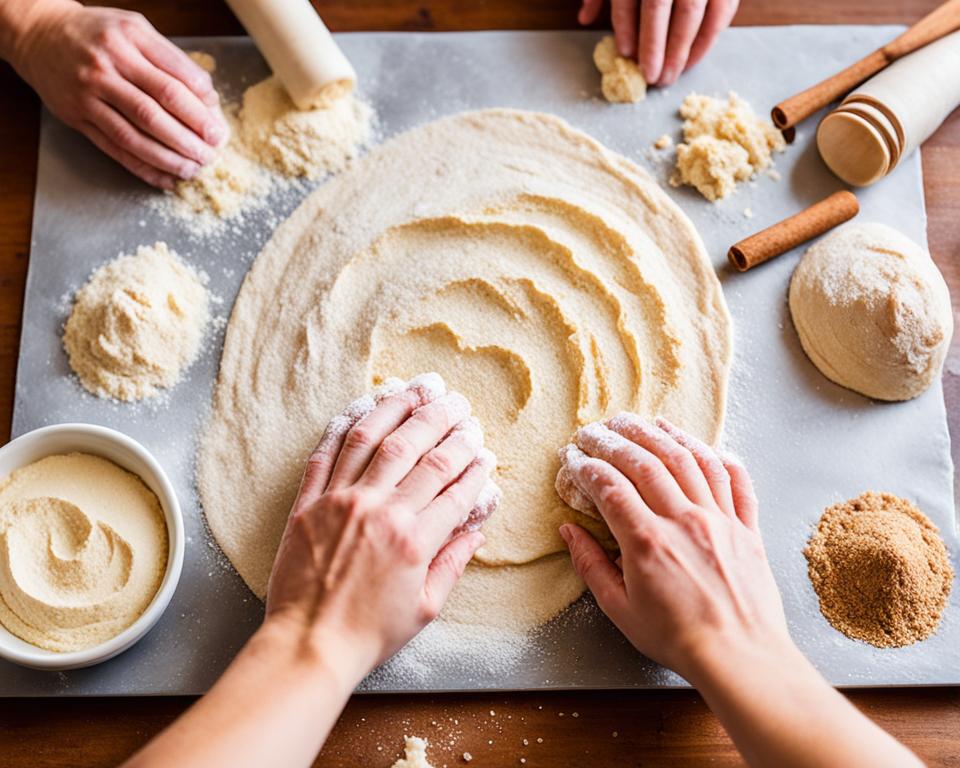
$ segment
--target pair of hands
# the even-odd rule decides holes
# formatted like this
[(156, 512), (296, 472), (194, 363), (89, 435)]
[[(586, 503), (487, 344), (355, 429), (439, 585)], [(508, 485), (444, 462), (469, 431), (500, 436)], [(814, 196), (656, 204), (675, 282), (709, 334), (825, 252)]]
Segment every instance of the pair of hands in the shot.
[(6, 0), (8, 7), (4, 24), (13, 27), (4, 55), (35, 90), (53, 114), (83, 134), (100, 149), (146, 183), (169, 190), (178, 179), (190, 179), (215, 156), (215, 149), (227, 139), (229, 131), (209, 74), (150, 25), (142, 15), (115, 9), (83, 6), (72, 0)]
[[(340, 662), (353, 659), (356, 680), (405, 644), (436, 615), (483, 538), (481, 533), (450, 534), (462, 524), (496, 463), (462, 430), (470, 411), (466, 400), (454, 392), (426, 405), (414, 390), (389, 397), (346, 432), (330, 428), (309, 462), (276, 559), (267, 596), (267, 624), (280, 622)], [(575, 440), (582, 457), (573, 470), (574, 483), (594, 502), (622, 548), (615, 563), (585, 529), (571, 524), (561, 527), (575, 566), (605, 612), (641, 652), (694, 681), (711, 654), (789, 643), (782, 607), (757, 528), (757, 504), (746, 469), (729, 457), (720, 458), (712, 449), (665, 422), (650, 423), (628, 414), (580, 430)]]
[[(694, 66), (710, 49), (721, 32), (731, 23), (740, 0), (611, 0), (611, 19), (617, 49), (621, 56), (636, 59), (647, 83), (666, 87), (674, 83), (681, 73)], [(597, 21), (605, 0), (583, 0), (578, 19), (581, 24), (588, 25)]]
[[(214, 150), (227, 139), (228, 131), (209, 74), (158, 32), (139, 14), (110, 8), (84, 7), (74, 0), (6, 0), (0, 10), (0, 51), (37, 92), (53, 114), (81, 133), (137, 177), (154, 186), (169, 189), (180, 179), (190, 179), (214, 157)], [(612, 0), (611, 17), (619, 53), (638, 60), (647, 82), (667, 86), (702, 58), (734, 16), (739, 0)], [(604, 0), (584, 0), (578, 17), (581, 24), (591, 24), (598, 18)]]

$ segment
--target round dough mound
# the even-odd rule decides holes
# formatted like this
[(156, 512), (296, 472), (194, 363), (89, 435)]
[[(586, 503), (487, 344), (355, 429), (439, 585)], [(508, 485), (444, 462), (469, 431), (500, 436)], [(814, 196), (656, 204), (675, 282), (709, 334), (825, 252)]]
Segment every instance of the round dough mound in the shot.
[[(501, 508), (483, 527), (487, 540), (453, 599), (450, 615), (499, 626), (543, 620), (563, 608), (583, 590), (564, 554), (559, 584), (555, 556), (566, 551), (557, 527), (573, 519), (603, 536), (603, 524), (569, 509), (556, 494), (557, 451), (581, 425), (624, 409), (664, 415), (712, 442), (721, 430), (730, 352), (729, 317), (716, 276), (692, 223), (644, 171), (553, 116), (510, 110), (492, 110), (451, 116), (396, 137), (311, 195), (265, 246), (242, 287), (228, 328), (212, 416), (204, 432), (199, 455), (200, 490), (207, 519), (221, 547), (256, 594), (262, 596), (302, 467), (329, 419), (354, 398), (389, 377), (409, 378), (431, 370), (469, 398), (499, 464), (496, 478), (504, 493)], [(507, 592), (489, 587), (501, 571)]]
[(952, 336), (953, 322), (949, 293), (944, 279), (927, 253), (903, 234), (883, 224), (871, 223), (843, 226), (808, 249), (792, 277), (789, 294), (790, 311), (804, 351), (825, 376), (840, 385), (876, 399), (890, 401), (908, 400), (924, 392), (939, 375)]

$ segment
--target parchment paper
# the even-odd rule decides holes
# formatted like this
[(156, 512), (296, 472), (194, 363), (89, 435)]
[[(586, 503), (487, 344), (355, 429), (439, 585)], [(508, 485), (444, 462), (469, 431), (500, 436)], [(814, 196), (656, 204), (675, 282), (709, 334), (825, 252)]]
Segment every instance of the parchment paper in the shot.
[[(750, 466), (761, 498), (763, 531), (795, 640), (832, 682), (839, 685), (960, 684), (960, 589), (955, 588), (939, 634), (924, 643), (900, 650), (879, 650), (846, 638), (831, 628), (819, 613), (801, 551), (824, 506), (872, 488), (910, 497), (939, 525), (957, 568), (960, 548), (954, 511), (950, 446), (940, 383), (912, 403), (878, 404), (829, 383), (804, 357), (789, 317), (785, 292), (800, 251), (741, 276), (725, 266), (728, 245), (841, 187), (821, 163), (813, 141), (816, 117), (802, 124), (796, 143), (777, 162), (781, 181), (763, 176), (715, 206), (686, 189), (669, 191), (697, 225), (717, 266), (735, 322), (736, 351), (725, 440)], [(121, 405), (90, 397), (72, 380), (59, 338), (71, 294), (102, 262), (159, 239), (208, 272), (212, 291), (223, 300), (217, 312), (227, 318), (242, 277), (271, 232), (307, 191), (274, 195), (269, 210), (254, 214), (216, 239), (198, 239), (150, 207), (151, 192), (46, 113), (42, 122), (37, 196), (15, 403), (14, 434), (62, 421), (87, 421), (118, 428), (144, 443), (167, 469), (182, 501), (189, 538), (182, 582), (161, 623), (133, 649), (98, 667), (56, 675), (0, 663), (0, 696), (194, 694), (206, 691), (261, 619), (263, 608), (223, 559), (204, 526), (193, 485), (195, 439), (208, 405), (222, 342), (222, 325), (184, 383), (165, 402), (153, 407)], [(731, 28), (702, 63), (669, 90), (653, 90), (640, 105), (611, 106), (599, 99), (599, 78), (590, 59), (596, 33), (346, 34), (337, 38), (359, 73), (362, 95), (378, 110), (382, 137), (465, 108), (508, 106), (554, 112), (652, 171), (665, 184), (673, 153), (652, 151), (651, 143), (665, 131), (679, 138), (678, 104), (689, 91), (722, 95), (733, 88), (764, 114), (771, 105), (842, 67), (895, 36), (895, 27)], [(451, 659), (414, 670), (402, 657), (364, 683), (365, 690), (421, 690), (642, 687), (683, 685), (683, 680), (641, 659), (587, 601), (552, 626), (510, 664), (478, 672)], [(919, 157), (914, 155), (881, 183), (859, 192), (863, 221), (884, 221), (924, 244), (925, 218)], [(214, 53), (229, 98), (268, 73), (253, 45), (245, 38), (180, 40), (185, 47)]]

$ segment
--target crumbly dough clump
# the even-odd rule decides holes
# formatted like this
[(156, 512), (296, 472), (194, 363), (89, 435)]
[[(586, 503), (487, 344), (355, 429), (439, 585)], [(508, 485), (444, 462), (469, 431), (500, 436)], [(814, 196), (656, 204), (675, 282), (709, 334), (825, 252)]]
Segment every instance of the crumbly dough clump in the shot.
[(737, 182), (750, 178), (773, 164), (773, 152), (785, 150), (785, 142), (781, 133), (771, 124), (757, 117), (748, 103), (732, 91), (725, 100), (699, 94), (691, 94), (684, 99), (680, 109), (683, 124), (684, 142), (678, 145), (676, 173), (670, 182), (674, 187), (683, 184), (693, 186), (710, 201), (722, 199), (735, 189)]
[(643, 100), (646, 95), (647, 84), (635, 61), (621, 56), (617, 52), (613, 36), (606, 36), (597, 43), (593, 56), (594, 62), (601, 75), (601, 87), (604, 98), (611, 103), (631, 103)]
[(97, 396), (133, 401), (156, 396), (162, 389), (174, 386), (198, 354), (209, 318), (209, 299), (204, 278), (160, 241), (151, 246), (140, 246), (134, 255), (123, 255), (96, 270), (86, 284), (77, 292), (73, 309), (65, 327), (63, 341), (72, 368), (85, 388)]
[(819, 598), (821, 612), (834, 627), (848, 636), (881, 647), (900, 647), (924, 640), (935, 632), (948, 599), (953, 579), (953, 572), (946, 549), (935, 525), (909, 501), (888, 493), (866, 492), (857, 498), (828, 507), (821, 518), (804, 552), (808, 562), (808, 574)]
[(428, 760), (426, 752), (427, 744), (426, 740), (420, 737), (415, 737), (405, 736), (405, 752), (404, 757), (397, 760), (391, 768), (433, 768)]

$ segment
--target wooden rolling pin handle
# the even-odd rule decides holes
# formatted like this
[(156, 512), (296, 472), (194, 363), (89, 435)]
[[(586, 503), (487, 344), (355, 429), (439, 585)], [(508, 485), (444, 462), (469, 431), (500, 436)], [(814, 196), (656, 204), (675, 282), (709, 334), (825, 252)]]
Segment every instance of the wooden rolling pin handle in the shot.
[(795, 125), (820, 109), (835, 101), (897, 59), (922, 47), (960, 28), (960, 0), (948, 0), (892, 41), (842, 71), (775, 106), (771, 113), (772, 120), (779, 129), (784, 130)]
[(845, 190), (834, 193), (804, 210), (733, 245), (728, 252), (729, 261), (738, 270), (742, 272), (770, 260), (819, 235), (853, 218), (859, 211), (859, 204), (854, 194)]

